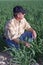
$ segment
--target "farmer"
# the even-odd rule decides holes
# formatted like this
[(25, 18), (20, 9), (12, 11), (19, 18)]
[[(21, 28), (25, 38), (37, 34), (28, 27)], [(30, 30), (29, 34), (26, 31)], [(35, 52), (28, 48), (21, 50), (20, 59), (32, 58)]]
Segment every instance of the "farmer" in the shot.
[(9, 20), (5, 26), (5, 33), (4, 34), (6, 42), (8, 46), (13, 46), (11, 47), (16, 46), (14, 47), (18, 49), (19, 47), (20, 42), (24, 44), (25, 46), (30, 47), (30, 43), (26, 41), (26, 37), (30, 38), (32, 41), (32, 39), (36, 39), (36, 35), (37, 36), (35, 31), (30, 25), (24, 17), (26, 12), (21, 6), (17, 6), (13, 8), (13, 16), (14, 16), (10, 21)]

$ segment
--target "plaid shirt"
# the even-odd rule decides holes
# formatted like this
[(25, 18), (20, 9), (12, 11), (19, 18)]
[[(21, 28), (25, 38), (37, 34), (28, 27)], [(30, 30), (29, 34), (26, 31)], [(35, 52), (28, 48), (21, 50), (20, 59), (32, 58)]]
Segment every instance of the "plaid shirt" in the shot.
[(23, 35), (24, 31), (30, 28), (31, 28), (30, 24), (27, 22), (25, 18), (24, 18), (20, 21), (19, 21), (14, 18), (10, 20), (10, 22), (9, 20), (5, 26), (5, 31), (4, 36), (8, 39), (12, 40), (16, 38), (19, 38), (21, 35), (22, 33)]

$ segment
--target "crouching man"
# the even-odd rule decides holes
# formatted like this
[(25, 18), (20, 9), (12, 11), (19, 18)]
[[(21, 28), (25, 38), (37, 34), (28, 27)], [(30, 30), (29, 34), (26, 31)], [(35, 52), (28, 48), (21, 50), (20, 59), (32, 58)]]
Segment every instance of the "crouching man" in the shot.
[(24, 44), (25, 46), (30, 47), (30, 45), (26, 40), (25, 41), (26, 37), (33, 39), (37, 39), (36, 38), (37, 35), (35, 31), (30, 25), (27, 21), (24, 16), (25, 16), (25, 11), (21, 6), (17, 6), (13, 8), (13, 16), (14, 16), (10, 21), (9, 20), (5, 26), (5, 31), (4, 35), (6, 39), (6, 42), (8, 46), (16, 46), (14, 47), (18, 49), (19, 47), (20, 42)]

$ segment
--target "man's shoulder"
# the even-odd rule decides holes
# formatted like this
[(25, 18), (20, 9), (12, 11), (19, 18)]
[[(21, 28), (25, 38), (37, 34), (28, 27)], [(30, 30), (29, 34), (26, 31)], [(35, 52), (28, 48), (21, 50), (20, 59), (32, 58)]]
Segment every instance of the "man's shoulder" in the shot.
[(20, 21), (25, 22), (27, 20), (24, 18)]
[(14, 23), (14, 18), (11, 19), (7, 21), (8, 25), (10, 22), (10, 25), (13, 21)]
[(24, 23), (27, 22), (26, 18), (23, 18), (22, 20)]
[(14, 18), (13, 18), (8, 21), (10, 23), (14, 22)]
[(13, 19), (8, 19), (10, 20), (6, 21), (5, 26), (9, 26), (9, 25), (13, 24), (14, 18), (11, 18)]
[(26, 18), (21, 19), (24, 20), (26, 20)]

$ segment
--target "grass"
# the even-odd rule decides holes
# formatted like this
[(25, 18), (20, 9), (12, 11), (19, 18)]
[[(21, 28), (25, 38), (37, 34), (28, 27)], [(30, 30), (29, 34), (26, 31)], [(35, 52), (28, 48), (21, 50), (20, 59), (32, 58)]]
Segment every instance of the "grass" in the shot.
[[(25, 17), (32, 27), (36, 30), (37, 34), (37, 39), (33, 42), (31, 43), (32, 47), (30, 48), (29, 49), (24, 46), (22, 48), (24, 49), (21, 49), (18, 51), (14, 48), (11, 49), (11, 54), (14, 53), (12, 54), (16, 56), (15, 57), (19, 59), (20, 62), (22, 62), (21, 65), (23, 65), (23, 63), (26, 65), (30, 64), (30, 60), (33, 59), (39, 60), (38, 59), (40, 58), (38, 57), (43, 57), (43, 1), (26, 1), (22, 0), (24, 1), (0, 1), (0, 51), (5, 50), (6, 50), (6, 46), (5, 42), (2, 38), (2, 36), (4, 32), (4, 28), (6, 21), (7, 21), (13, 17), (13, 15), (12, 11), (14, 6), (19, 5), (23, 6), (27, 11), (26, 16)], [(17, 51), (17, 52), (16, 53), (16, 51)], [(27, 52), (28, 52), (28, 53), (27, 54)], [(14, 59), (13, 58), (13, 60), (14, 60)], [(28, 63), (28, 61), (29, 61), (29, 62)]]

